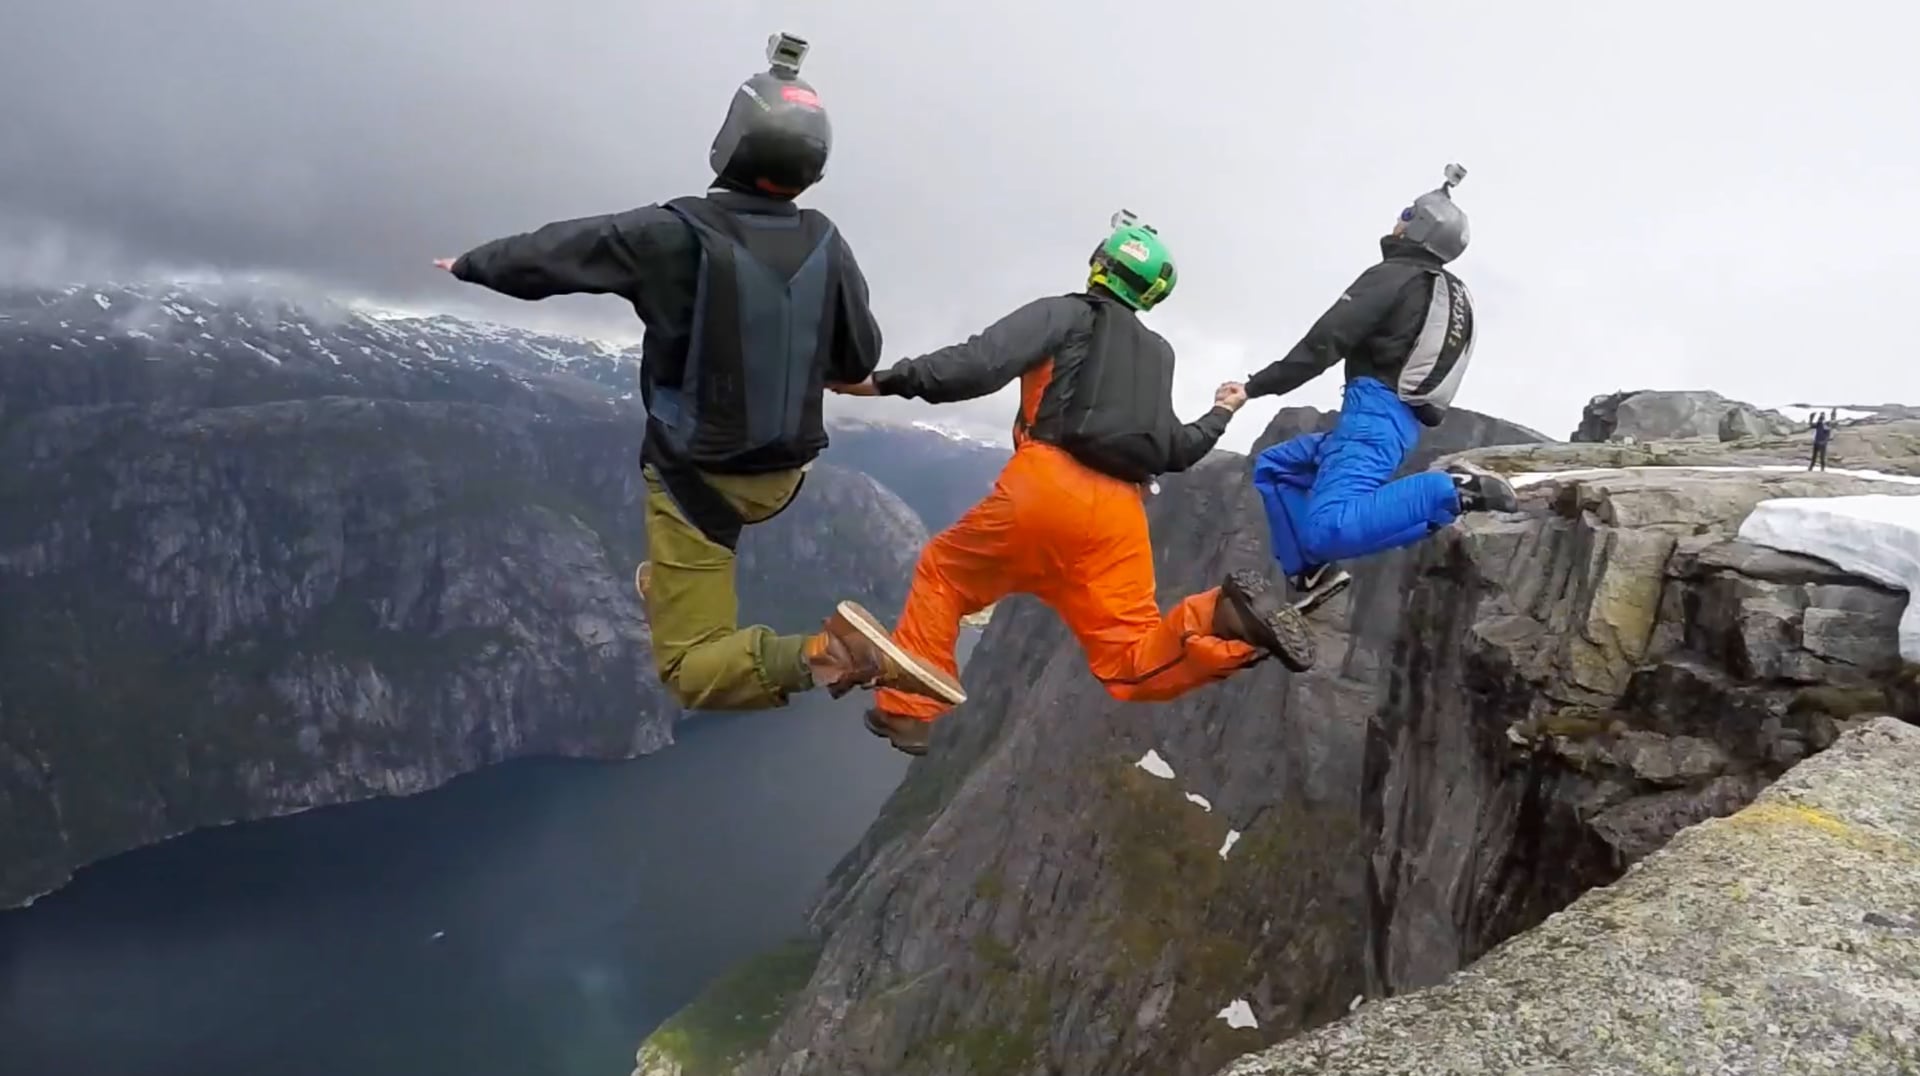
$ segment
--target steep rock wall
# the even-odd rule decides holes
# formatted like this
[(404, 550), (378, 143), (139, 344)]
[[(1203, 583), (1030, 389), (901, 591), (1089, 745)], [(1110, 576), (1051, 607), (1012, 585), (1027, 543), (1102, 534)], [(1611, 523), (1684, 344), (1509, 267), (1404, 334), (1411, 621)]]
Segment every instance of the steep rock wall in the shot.
[(1651, 1072), (1834, 1074), (1869, 1076), (1920, 1071), (1920, 920), (1913, 915), (1912, 896), (1920, 887), (1920, 787), (1910, 777), (1920, 762), (1920, 728), (1885, 716), (1845, 734), (1825, 752), (1799, 765), (1740, 812), (1688, 828), (1616, 883), (1596, 890), (1438, 986), (1365, 1006), (1354, 1015), (1235, 1064), (1221, 1076), (1300, 1076), (1336, 1072), (1352, 1076), (1465, 1076), (1508, 1071), (1628, 1076)]
[[(57, 887), (76, 866), (190, 829), (377, 795), (416, 792), (493, 761), (536, 754), (626, 757), (667, 745), (680, 710), (658, 685), (631, 574), (644, 551), (636, 408), (581, 372), (630, 386), (631, 364), (583, 344), (455, 322), (317, 318), (286, 304), (222, 304), (194, 294), (0, 292), (0, 907)], [(909, 507), (863, 474), (823, 463), (789, 512), (747, 533), (740, 550), (742, 614), (790, 631), (817, 625), (836, 599), (852, 596), (889, 615), (898, 605), (926, 530)]]
[[(1272, 664), (1165, 706), (1117, 704), (1087, 676), (1082, 655), (1049, 612), (1024, 599), (1004, 604), (967, 675), (973, 701), (944, 724), (874, 828), (836, 874), (814, 915), (815, 943), (775, 989), (743, 968), (739, 995), (707, 998), (709, 1011), (753, 1008), (760, 1030), (720, 1051), (690, 1050), (684, 1025), (642, 1047), (639, 1074), (984, 1073), (1213, 1073), (1232, 1058), (1336, 1018), (1360, 999), (1426, 987), (1627, 869), (1688, 824), (1736, 810), (1793, 762), (1827, 747), (1856, 714), (1890, 708), (1901, 676), (1892, 632), (1906, 597), (1816, 563), (1730, 541), (1741, 516), (1763, 497), (1885, 487), (1838, 475), (1671, 471), (1546, 481), (1529, 488), (1520, 516), (1474, 516), (1425, 544), (1355, 565), (1356, 586), (1322, 614), (1322, 664), (1294, 678)], [(1163, 603), (1217, 581), (1228, 566), (1265, 566), (1264, 527), (1241, 460), (1218, 456), (1167, 487), (1151, 507)], [(1663, 446), (1518, 445), (1475, 453), (1482, 462), (1516, 470), (1665, 454)], [(1296, 411), (1283, 415), (1271, 438), (1325, 421)], [(1876, 462), (1909, 468), (1912, 454)]]

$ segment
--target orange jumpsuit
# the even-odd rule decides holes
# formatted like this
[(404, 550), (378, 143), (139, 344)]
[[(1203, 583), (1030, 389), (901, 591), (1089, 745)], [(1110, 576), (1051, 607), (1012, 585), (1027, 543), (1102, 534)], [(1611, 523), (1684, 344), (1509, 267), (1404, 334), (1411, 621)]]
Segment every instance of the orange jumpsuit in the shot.
[[(1142, 487), (1093, 471), (1063, 450), (1026, 436), (1053, 375), (1051, 359), (1021, 373), (1021, 420), (1016, 426), (1016, 451), (989, 495), (923, 550), (894, 639), (904, 650), (957, 675), (956, 649), (960, 619), (1012, 593), (1033, 594), (1060, 614), (1085, 649), (1092, 673), (1115, 699), (1160, 702), (1229, 676), (1264, 656), (1253, 645), (1209, 635), (1220, 593), (1217, 588), (1186, 598), (1162, 618), (1157, 605), (1153, 557)], [(876, 692), (876, 706), (885, 713), (931, 721), (949, 708), (942, 702), (893, 691)]]

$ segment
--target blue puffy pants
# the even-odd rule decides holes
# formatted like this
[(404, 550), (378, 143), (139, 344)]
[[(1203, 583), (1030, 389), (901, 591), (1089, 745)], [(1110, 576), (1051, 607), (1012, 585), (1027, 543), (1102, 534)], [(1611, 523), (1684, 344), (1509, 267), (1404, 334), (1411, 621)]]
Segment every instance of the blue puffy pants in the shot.
[(1431, 471), (1389, 482), (1419, 438), (1420, 425), (1409, 407), (1384, 383), (1369, 377), (1348, 382), (1339, 419), (1332, 432), (1301, 435), (1263, 451), (1255, 462), (1253, 478), (1268, 517), (1274, 556), (1289, 577), (1321, 565), (1363, 557), (1416, 542), (1460, 515), (1459, 496), (1449, 476)]

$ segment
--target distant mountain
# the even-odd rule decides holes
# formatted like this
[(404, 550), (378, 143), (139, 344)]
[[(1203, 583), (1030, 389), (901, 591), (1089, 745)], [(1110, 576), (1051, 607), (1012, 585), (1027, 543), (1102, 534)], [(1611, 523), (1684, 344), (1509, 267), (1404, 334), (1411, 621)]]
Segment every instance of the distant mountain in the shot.
[[(74, 866), (192, 828), (380, 794), (418, 791), (492, 761), (532, 754), (627, 756), (664, 746), (681, 711), (657, 681), (630, 573), (644, 553), (634, 350), (447, 317), (413, 317), (206, 287), (104, 286), (0, 292), (0, 850), (0, 907), (57, 885)], [(943, 519), (960, 500), (983, 492), (993, 465), (934, 431), (880, 426), (843, 435), (791, 511), (747, 533), (740, 550), (742, 618), (790, 630), (817, 624), (838, 598), (856, 597), (887, 617), (899, 606), (926, 530), (917, 512)], [(889, 473), (916, 507), (860, 471)]]
[(920, 515), (930, 532), (938, 532), (952, 523), (989, 492), (997, 475), (1011, 456), (1010, 448), (923, 423), (911, 426), (837, 419), (829, 427), (830, 445), (822, 459), (863, 471), (900, 495)]
[[(438, 317), (393, 316), (323, 301), (295, 300), (262, 293), (171, 287), (110, 286), (57, 290), (0, 289), (0, 352), (10, 359), (0, 374), (0, 423), (21, 412), (74, 404), (138, 403), (177, 406), (228, 406), (335, 395), (402, 400), (477, 403), (549, 412), (564, 408), (619, 415), (633, 390), (632, 365), (638, 354), (579, 339)], [(69, 360), (63, 363), (22, 365), (21, 358)]]
[[(629, 423), (636, 450), (641, 427), (637, 393), (639, 348), (440, 315), (415, 316), (320, 300), (181, 286), (109, 286), (39, 290), (0, 287), (0, 355), (40, 355), (77, 360), (48, 367), (0, 365), (0, 429), (16, 414), (74, 403), (163, 403), (181, 406), (230, 406), (334, 395), (403, 400), (477, 403), (553, 414), (558, 409), (622, 419)], [(907, 502), (933, 531), (946, 526), (986, 493), (1011, 450), (927, 423), (901, 424), (835, 418), (824, 462), (867, 473)]]

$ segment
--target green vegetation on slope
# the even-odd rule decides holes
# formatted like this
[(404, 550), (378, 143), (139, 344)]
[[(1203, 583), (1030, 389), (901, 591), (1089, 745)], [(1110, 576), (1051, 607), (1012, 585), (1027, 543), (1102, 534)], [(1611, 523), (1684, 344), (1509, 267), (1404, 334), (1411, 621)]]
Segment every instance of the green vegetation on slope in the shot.
[(766, 1044), (792, 997), (807, 984), (823, 950), (820, 942), (802, 938), (745, 961), (720, 976), (689, 1004), (657, 1028), (641, 1047), (638, 1072), (645, 1074), (663, 1071), (680, 1076), (722, 1076), (749, 1053)]

